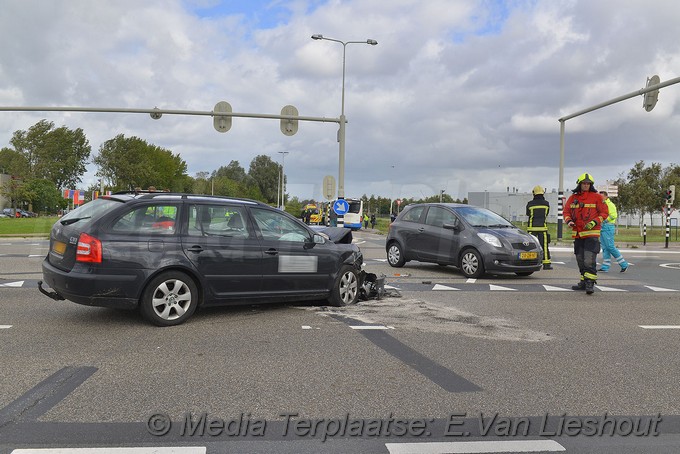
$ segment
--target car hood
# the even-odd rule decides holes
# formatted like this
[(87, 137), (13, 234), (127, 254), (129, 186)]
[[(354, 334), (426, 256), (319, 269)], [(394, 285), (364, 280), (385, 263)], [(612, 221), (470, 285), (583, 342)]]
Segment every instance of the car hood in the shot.
[(531, 235), (524, 231), (519, 229), (513, 228), (481, 228), (477, 230), (481, 233), (492, 233), (512, 243), (513, 242), (533, 241)]
[(321, 232), (327, 235), (333, 243), (340, 244), (351, 244), (353, 239), (352, 234), (352, 230), (342, 227), (334, 227), (314, 226), (313, 229), (319, 232)]

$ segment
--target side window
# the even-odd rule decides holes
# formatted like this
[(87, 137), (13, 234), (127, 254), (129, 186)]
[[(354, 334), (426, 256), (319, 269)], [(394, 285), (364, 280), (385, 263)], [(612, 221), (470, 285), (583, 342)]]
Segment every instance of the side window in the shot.
[(421, 216), (425, 208), (425, 207), (421, 206), (419, 207), (415, 207), (411, 209), (405, 213), (404, 214), (401, 220), (403, 221), (412, 222), (419, 222)]
[(177, 228), (176, 224), (178, 209), (177, 205), (166, 205), (156, 204), (136, 207), (115, 221), (112, 226), (112, 232), (116, 233), (143, 234), (152, 234), (169, 235), (174, 234)]
[(272, 240), (298, 242), (304, 242), (310, 238), (309, 232), (303, 227), (277, 211), (258, 208), (251, 208), (256, 224), (265, 240)]
[(247, 225), (247, 215), (244, 207), (240, 206), (220, 205), (201, 205), (195, 204), (189, 206), (188, 227), (187, 231), (190, 236), (215, 236), (245, 238), (249, 238), (250, 234)]
[(443, 208), (439, 207), (430, 207), (427, 214), (425, 224), (437, 227), (441, 227), (447, 223), (452, 224), (456, 222), (455, 215), (449, 211)]

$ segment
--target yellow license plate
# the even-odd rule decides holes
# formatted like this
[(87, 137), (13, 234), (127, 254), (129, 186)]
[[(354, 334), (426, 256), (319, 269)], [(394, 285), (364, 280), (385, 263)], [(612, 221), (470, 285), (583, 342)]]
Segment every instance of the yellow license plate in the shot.
[(66, 250), (66, 244), (62, 242), (58, 241), (54, 241), (52, 248), (53, 252), (63, 255)]
[(536, 259), (538, 256), (537, 252), (523, 252), (519, 254), (519, 258), (522, 260), (527, 260)]

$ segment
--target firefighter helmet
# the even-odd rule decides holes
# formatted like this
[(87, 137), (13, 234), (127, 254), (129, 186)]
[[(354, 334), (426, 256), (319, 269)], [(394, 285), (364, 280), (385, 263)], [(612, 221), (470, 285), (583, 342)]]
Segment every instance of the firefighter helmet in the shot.
[(533, 195), (541, 195), (545, 193), (544, 188), (539, 185), (538, 185), (534, 187), (532, 191)]
[(588, 182), (592, 184), (594, 184), (594, 180), (591, 174), (587, 173), (583, 173), (577, 180), (577, 184), (579, 184), (583, 182)]

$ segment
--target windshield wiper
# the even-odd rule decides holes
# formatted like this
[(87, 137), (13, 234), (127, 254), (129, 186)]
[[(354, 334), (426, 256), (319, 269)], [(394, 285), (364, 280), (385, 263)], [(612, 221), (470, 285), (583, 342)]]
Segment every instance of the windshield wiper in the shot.
[(80, 217), (63, 220), (62, 220), (59, 222), (63, 225), (69, 225), (81, 221), (79, 220), (89, 219), (92, 217), (90, 216), (83, 216), (85, 217)]
[(495, 224), (487, 226), (490, 228), (510, 228), (514, 227), (514, 226), (506, 224)]

